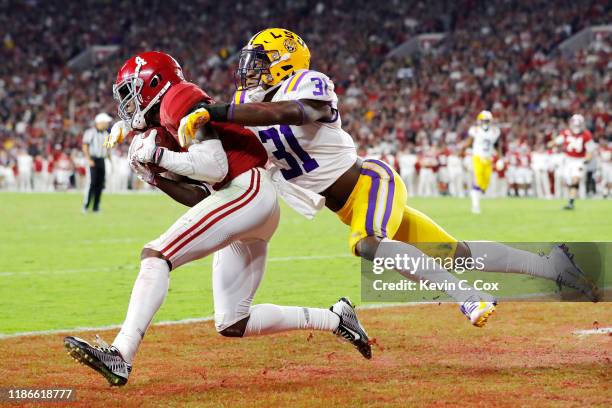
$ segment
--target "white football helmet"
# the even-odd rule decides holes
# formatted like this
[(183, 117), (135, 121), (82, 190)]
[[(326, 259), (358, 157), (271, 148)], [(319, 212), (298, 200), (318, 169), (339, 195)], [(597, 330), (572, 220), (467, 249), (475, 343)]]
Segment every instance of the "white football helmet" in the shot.
[(569, 127), (572, 133), (577, 134), (579, 134), (583, 132), (585, 128), (585, 122), (584, 117), (580, 114), (575, 114), (570, 118), (569, 123)]

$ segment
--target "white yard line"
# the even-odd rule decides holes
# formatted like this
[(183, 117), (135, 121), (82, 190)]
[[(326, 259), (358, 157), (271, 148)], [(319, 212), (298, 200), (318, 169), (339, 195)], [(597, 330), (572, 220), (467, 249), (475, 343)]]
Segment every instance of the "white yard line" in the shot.
[[(112, 325), (95, 327), (78, 327), (67, 329), (60, 329), (22, 332), (7, 334), (0, 333), (0, 340), (21, 337), (47, 335), (93, 331), (101, 331), (117, 329), (121, 327), (120, 323)], [(208, 317), (194, 318), (189, 318), (172, 321), (164, 321), (153, 323), (154, 326), (158, 326), (179, 325), (206, 322), (214, 320), (214, 316), (206, 316)], [(389, 303), (387, 304), (375, 304), (358, 307), (358, 309), (381, 309), (393, 307), (412, 307), (425, 305), (429, 303)]]
[[(31, 336), (50, 335), (57, 334), (94, 331), (101, 331), (117, 329), (122, 326), (119, 324), (94, 327), (78, 327), (67, 329), (60, 329), (22, 332), (7, 334), (0, 333), (0, 340), (14, 338)], [(356, 307), (360, 310), (382, 309), (400, 307), (416, 307), (428, 305), (436, 305), (439, 303), (433, 302), (414, 302), (410, 303), (394, 303), (368, 304)], [(164, 321), (153, 323), (154, 326), (182, 325), (187, 324), (206, 322), (214, 320), (213, 316), (196, 318), (189, 318), (171, 321)], [(577, 330), (572, 333), (581, 337), (596, 334), (603, 334), (612, 333), (612, 327), (601, 328), (588, 330)]]
[[(77, 327), (69, 329), (60, 329), (36, 331), (14, 333), (10, 334), (0, 334), (0, 340), (5, 339), (20, 337), (32, 336), (47, 335), (78, 332), (95, 331), (101, 331), (117, 329), (121, 327), (120, 323), (112, 325), (95, 327)], [(173, 321), (163, 321), (152, 324), (158, 326), (176, 325), (196, 323), (212, 321), (214, 319), (211, 315), (207, 317), (197, 318), (189, 318)]]
[(581, 337), (597, 334), (612, 334), (612, 327), (605, 327), (603, 328), (599, 328), (587, 330), (577, 330), (572, 333)]
[[(0, 271), (0, 278), (4, 277), (17, 275), (21, 276), (34, 275), (54, 275), (82, 273), (103, 272), (118, 270), (133, 270), (138, 268), (138, 263), (123, 265), (112, 267), (99, 267), (85, 268), (67, 269), (51, 270), (29, 271)], [(282, 262), (303, 261), (307, 261), (331, 259), (352, 258), (355, 256), (348, 254), (331, 254), (329, 255), (295, 256), (281, 257), (274, 257), (268, 258), (267, 262)], [(195, 265), (190, 266), (194, 267)]]

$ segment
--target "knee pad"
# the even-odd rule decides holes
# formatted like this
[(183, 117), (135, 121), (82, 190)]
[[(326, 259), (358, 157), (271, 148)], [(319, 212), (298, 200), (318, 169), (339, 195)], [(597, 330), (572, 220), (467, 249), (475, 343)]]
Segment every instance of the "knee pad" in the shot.
[(374, 260), (376, 252), (381, 242), (380, 238), (373, 236), (368, 236), (364, 238), (357, 242), (356, 247), (356, 254), (361, 257), (368, 260)]

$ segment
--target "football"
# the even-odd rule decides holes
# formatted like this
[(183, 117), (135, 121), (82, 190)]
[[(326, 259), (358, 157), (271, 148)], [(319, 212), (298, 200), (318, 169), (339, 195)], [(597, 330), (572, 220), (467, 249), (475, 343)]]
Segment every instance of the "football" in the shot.
[[(144, 133), (143, 137), (149, 137), (150, 133), (154, 130), (156, 130), (155, 141), (157, 146), (163, 147), (173, 151), (178, 152), (182, 150), (178, 142), (165, 128), (161, 127), (155, 127), (150, 129), (149, 129)], [(149, 163), (146, 166), (152, 171), (157, 174), (166, 172), (167, 170), (155, 164)]]

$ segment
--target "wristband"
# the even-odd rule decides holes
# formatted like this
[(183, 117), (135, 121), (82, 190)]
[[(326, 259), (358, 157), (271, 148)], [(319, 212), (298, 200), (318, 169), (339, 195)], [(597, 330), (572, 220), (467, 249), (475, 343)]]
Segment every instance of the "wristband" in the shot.
[(217, 122), (228, 122), (228, 113), (230, 106), (229, 104), (213, 104), (205, 106), (206, 110), (210, 113), (210, 121)]
[(155, 149), (153, 156), (152, 162), (157, 165), (158, 164), (161, 162), (165, 149), (158, 146)]

